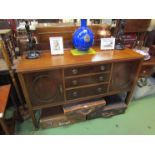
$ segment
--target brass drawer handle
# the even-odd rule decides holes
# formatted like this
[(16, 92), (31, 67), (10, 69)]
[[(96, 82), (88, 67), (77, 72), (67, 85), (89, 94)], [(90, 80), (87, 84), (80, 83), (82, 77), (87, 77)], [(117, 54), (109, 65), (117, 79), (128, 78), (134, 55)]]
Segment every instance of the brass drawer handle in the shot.
[(78, 93), (76, 92), (74, 92), (72, 93), (73, 97), (77, 97), (78, 95)]
[(73, 80), (72, 83), (72, 85), (76, 86), (78, 84), (77, 80)]
[(76, 75), (78, 72), (78, 70), (77, 69), (73, 69), (72, 72), (72, 74)]
[(98, 90), (97, 91), (100, 93), (102, 92), (102, 88), (100, 87), (96, 89)]
[(105, 66), (103, 65), (100, 67), (101, 71), (104, 71), (105, 70)]
[(103, 76), (99, 76), (99, 81), (103, 81), (104, 79), (104, 77)]

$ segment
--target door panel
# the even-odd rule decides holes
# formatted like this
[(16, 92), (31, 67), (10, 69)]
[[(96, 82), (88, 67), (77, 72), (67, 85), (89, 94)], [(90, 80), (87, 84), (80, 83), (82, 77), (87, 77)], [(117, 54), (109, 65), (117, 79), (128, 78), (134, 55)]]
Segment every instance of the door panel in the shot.
[(28, 91), (30, 99), (32, 103), (32, 107), (34, 105), (40, 105), (48, 103), (48, 104), (50, 103), (57, 106), (58, 102), (63, 102), (64, 100), (63, 95), (62, 78), (62, 74), (61, 70), (54, 70), (52, 71), (45, 71), (32, 73), (28, 73), (24, 75), (24, 77)]
[(131, 61), (127, 62), (124, 62), (114, 63), (112, 74), (112, 77), (110, 85), (110, 91), (118, 91), (128, 89), (130, 89), (134, 81), (137, 71), (138, 67), (138, 63), (140, 62), (137, 61)]

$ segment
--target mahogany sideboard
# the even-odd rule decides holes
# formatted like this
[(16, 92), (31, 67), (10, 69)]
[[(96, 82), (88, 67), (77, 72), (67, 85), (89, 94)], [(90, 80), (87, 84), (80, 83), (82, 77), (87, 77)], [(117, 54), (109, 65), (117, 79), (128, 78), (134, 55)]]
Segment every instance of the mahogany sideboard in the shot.
[[(24, 55), (16, 66), (16, 69), (25, 98), (27, 104), (35, 127), (38, 127), (38, 122), (35, 116), (35, 110), (43, 110), (47, 108), (54, 107), (60, 107), (64, 110), (62, 110), (63, 115), (65, 111), (68, 111), (63, 107), (71, 105), (76, 103), (76, 105), (89, 100), (99, 99), (124, 92), (127, 94), (124, 102), (123, 106), (125, 110), (130, 100), (135, 86), (137, 81), (143, 59), (143, 56), (137, 53), (130, 49), (120, 50), (113, 50), (101, 51), (99, 47), (93, 47), (97, 52), (93, 55), (89, 54), (81, 56), (74, 56), (70, 53), (70, 49), (64, 51), (64, 55), (51, 56), (50, 51), (41, 51), (41, 55), (39, 59), (30, 60), (26, 59)], [(105, 114), (105, 117), (110, 108), (107, 100), (102, 116)], [(115, 108), (119, 110), (119, 104)], [(114, 115), (111, 112), (107, 115)]]

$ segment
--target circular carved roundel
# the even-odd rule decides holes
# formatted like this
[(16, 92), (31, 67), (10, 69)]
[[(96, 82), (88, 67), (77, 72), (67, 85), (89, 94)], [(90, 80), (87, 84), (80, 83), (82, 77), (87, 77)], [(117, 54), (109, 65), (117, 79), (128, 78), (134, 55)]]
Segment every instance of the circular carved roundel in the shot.
[(56, 80), (51, 78), (50, 76), (46, 75), (40, 75), (36, 77), (35, 78), (33, 81), (33, 91), (35, 92), (33, 92), (38, 100), (41, 101), (46, 102), (50, 102), (54, 100), (55, 100), (56, 96), (57, 98), (58, 92), (58, 85)]

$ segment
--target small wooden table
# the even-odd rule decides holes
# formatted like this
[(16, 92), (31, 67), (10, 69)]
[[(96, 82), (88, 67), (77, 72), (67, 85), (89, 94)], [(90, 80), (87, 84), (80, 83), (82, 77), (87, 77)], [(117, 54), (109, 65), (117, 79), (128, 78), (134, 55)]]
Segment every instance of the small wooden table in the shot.
[(8, 100), (11, 88), (11, 86), (9, 83), (8, 85), (0, 86), (0, 126), (1, 124), (3, 131), (4, 129), (5, 134), (10, 134), (10, 133), (7, 126), (4, 121), (4, 115), (6, 108), (6, 107)]
[(143, 62), (140, 73), (140, 77), (149, 77), (155, 73), (155, 56), (151, 56), (151, 59)]

